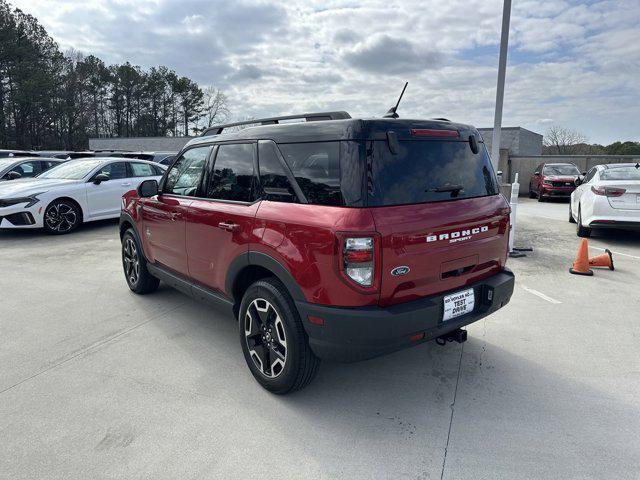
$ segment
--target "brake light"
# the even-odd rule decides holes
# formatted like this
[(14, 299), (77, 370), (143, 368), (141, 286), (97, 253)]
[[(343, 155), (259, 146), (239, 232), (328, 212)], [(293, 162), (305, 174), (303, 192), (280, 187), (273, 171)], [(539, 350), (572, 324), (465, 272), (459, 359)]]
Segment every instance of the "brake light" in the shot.
[(591, 190), (594, 194), (609, 197), (619, 197), (623, 195), (627, 190), (622, 188), (608, 187), (592, 186)]
[(365, 287), (370, 287), (374, 286), (376, 282), (375, 273), (376, 268), (375, 255), (376, 243), (374, 237), (346, 237), (343, 241), (343, 252), (342, 265), (344, 273), (348, 278), (360, 286)]
[(436, 129), (411, 129), (410, 131), (411, 135), (416, 136), (426, 137), (445, 138), (458, 138), (460, 133), (456, 130)]

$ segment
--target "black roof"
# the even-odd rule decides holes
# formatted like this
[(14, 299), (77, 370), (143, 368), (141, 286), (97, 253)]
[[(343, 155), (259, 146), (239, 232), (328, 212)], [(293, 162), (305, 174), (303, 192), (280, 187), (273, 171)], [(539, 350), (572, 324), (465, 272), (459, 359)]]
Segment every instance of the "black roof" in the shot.
[(416, 138), (411, 136), (410, 129), (429, 129), (458, 130), (461, 140), (466, 140), (470, 134), (474, 134), (481, 138), (476, 128), (471, 126), (438, 119), (391, 119), (387, 118), (355, 119), (346, 119), (263, 125), (248, 127), (235, 132), (217, 134), (198, 137), (190, 141), (187, 146), (217, 142), (244, 140), (269, 139), (279, 143), (289, 143), (319, 141), (387, 139), (387, 131), (394, 131), (400, 139)]

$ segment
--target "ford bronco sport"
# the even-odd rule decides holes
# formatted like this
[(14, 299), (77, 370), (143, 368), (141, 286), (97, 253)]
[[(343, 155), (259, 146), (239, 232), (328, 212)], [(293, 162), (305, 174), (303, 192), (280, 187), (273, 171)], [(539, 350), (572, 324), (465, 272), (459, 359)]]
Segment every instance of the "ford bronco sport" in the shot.
[(237, 123), (212, 128), (186, 145), (160, 181), (149, 180), (124, 196), (120, 227), (123, 266), (129, 289), (142, 295), (156, 290), (160, 280), (194, 297), (222, 306), (237, 318), (241, 346), (250, 371), (262, 387), (279, 394), (304, 387), (313, 379), (322, 358), (348, 362), (362, 360), (435, 339), (441, 342), (467, 339), (463, 327), (496, 311), (511, 299), (515, 277), (505, 266), (510, 228), (508, 203), (499, 192), (496, 177), (480, 133), (472, 127), (443, 120), (353, 119), (345, 112), (297, 115), (307, 122), (281, 123), (293, 116), (249, 121), (261, 125), (225, 133)]

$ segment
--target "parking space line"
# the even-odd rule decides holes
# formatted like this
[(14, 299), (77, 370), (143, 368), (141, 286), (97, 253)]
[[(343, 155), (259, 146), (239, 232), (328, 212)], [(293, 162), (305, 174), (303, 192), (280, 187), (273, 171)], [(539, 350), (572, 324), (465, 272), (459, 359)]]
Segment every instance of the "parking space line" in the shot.
[[(624, 253), (614, 251), (609, 249), (613, 254), (618, 255), (626, 256), (632, 258), (640, 260), (640, 256), (636, 256)], [(591, 245), (589, 248), (593, 248), (595, 249), (604, 251), (606, 249), (605, 248), (594, 246)]]
[(521, 286), (524, 290), (532, 294), (537, 296), (550, 303), (555, 304), (561, 304), (562, 302), (548, 296), (543, 293), (533, 289), (526, 286)]

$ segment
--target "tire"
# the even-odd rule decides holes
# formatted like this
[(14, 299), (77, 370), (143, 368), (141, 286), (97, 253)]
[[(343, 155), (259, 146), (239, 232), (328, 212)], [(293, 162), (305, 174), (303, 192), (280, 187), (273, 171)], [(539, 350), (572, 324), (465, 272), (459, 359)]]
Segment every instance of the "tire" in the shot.
[(571, 202), (570, 200), (569, 207), (569, 223), (576, 223), (576, 221), (573, 217), (572, 211), (571, 208)]
[(62, 199), (58, 199), (51, 202), (45, 210), (43, 218), (43, 227), (46, 233), (54, 235), (61, 235), (70, 233), (79, 227), (83, 222), (81, 209), (73, 201)]
[(261, 386), (274, 394), (284, 394), (304, 388), (311, 382), (317, 373), (321, 361), (310, 349), (307, 336), (294, 303), (284, 285), (274, 276), (256, 282), (248, 288), (241, 302), (238, 321), (239, 335), (243, 353), (251, 373)]
[(538, 202), (544, 202), (545, 200), (540, 192), (539, 194), (538, 192), (537, 196)]
[(576, 223), (577, 228), (576, 229), (577, 236), (584, 238), (589, 238), (591, 235), (591, 229), (582, 225), (581, 208), (579, 205), (578, 213), (578, 217)]
[(535, 192), (533, 192), (530, 188), (529, 193), (529, 198), (532, 199), (536, 198)]
[(147, 294), (156, 290), (159, 285), (159, 279), (150, 274), (147, 268), (147, 263), (136, 237), (133, 233), (129, 228), (122, 237), (122, 261), (125, 278), (130, 289), (137, 294)]

